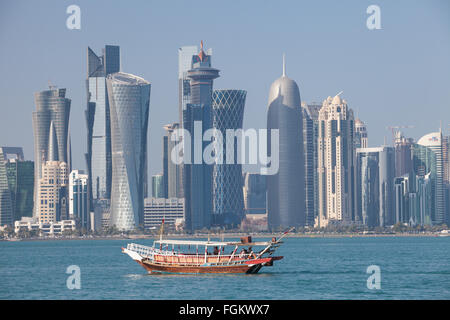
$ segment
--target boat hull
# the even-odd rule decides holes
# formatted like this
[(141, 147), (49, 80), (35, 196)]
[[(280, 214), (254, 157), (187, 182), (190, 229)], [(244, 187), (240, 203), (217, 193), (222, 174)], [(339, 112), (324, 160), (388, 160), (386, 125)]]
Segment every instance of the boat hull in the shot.
[[(273, 266), (273, 261), (282, 259), (282, 256), (268, 257), (263, 258), (261, 257), (252, 259), (235, 261), (237, 260), (228, 257), (210, 258), (206, 256), (204, 262), (200, 264), (198, 259), (196, 256), (190, 257), (185, 255), (177, 257), (173, 256), (164, 257), (164, 256), (155, 255), (150, 259), (145, 257), (134, 251), (122, 248), (122, 251), (130, 256), (135, 261), (143, 267), (150, 273), (164, 273), (187, 274), (256, 274), (264, 266)], [(232, 262), (225, 263), (224, 261), (230, 261)], [(196, 263), (188, 263), (194, 261)], [(227, 258), (223, 260), (222, 258)]]
[(219, 274), (254, 273), (258, 272), (262, 266), (262, 264), (248, 265), (222, 266), (191, 266), (161, 265), (148, 262), (137, 261), (140, 265), (144, 267), (149, 273), (166, 273), (189, 274)]

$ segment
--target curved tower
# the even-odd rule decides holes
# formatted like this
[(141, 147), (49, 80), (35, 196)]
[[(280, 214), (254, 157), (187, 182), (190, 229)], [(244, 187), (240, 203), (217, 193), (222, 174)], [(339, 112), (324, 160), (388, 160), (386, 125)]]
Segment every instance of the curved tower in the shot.
[(70, 157), (67, 153), (68, 147), (68, 136), (69, 120), (71, 100), (65, 97), (66, 89), (57, 89), (49, 88), (51, 89), (35, 93), (35, 99), (36, 109), (33, 113), (34, 147), (35, 170), (34, 171), (34, 197), (35, 201), (34, 210), (34, 215), (37, 216), (37, 208), (36, 201), (39, 189), (39, 181), (42, 176), (42, 164), (51, 159), (55, 161), (62, 161), (68, 163)]
[[(296, 82), (286, 76), (284, 58), (283, 61), (283, 75), (272, 83), (269, 94), (267, 126), (268, 130), (279, 129), (279, 171), (274, 175), (267, 176), (267, 196), (268, 224), (270, 230), (291, 226), (301, 226), (305, 225), (305, 167), (303, 147), (303, 121), (299, 89)], [(275, 143), (271, 141), (271, 135), (269, 130), (268, 135), (268, 153), (276, 152)]]
[(237, 226), (243, 218), (244, 211), (242, 165), (237, 163), (237, 140), (235, 139), (233, 143), (233, 159), (228, 159), (225, 138), (227, 129), (242, 129), (244, 109), (246, 96), (246, 90), (213, 90), (213, 127), (221, 131), (224, 138), (223, 149), (223, 163), (215, 165), (213, 171), (213, 224), (222, 225), (232, 225)]
[(120, 72), (111, 74), (106, 78), (109, 98), (111, 122), (112, 170), (111, 211), (111, 223), (121, 230), (131, 230), (143, 222), (144, 191), (147, 183), (147, 134), (149, 111), (150, 91), (151, 87), (150, 83), (139, 77), (129, 74)]

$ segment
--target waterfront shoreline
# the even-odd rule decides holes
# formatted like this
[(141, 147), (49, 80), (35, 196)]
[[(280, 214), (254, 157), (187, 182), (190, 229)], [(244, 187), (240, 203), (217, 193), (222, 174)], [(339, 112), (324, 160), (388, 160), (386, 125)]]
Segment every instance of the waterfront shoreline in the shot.
[[(326, 233), (324, 234), (288, 234), (285, 238), (359, 238), (382, 237), (440, 237), (440, 233), (427, 233), (415, 234), (411, 233), (375, 234), (353, 234), (345, 233), (341, 234), (337, 233)], [(142, 235), (117, 236), (105, 237), (106, 236), (83, 237), (66, 237), (26, 238), (22, 239), (18, 238), (8, 239), (0, 239), (0, 241), (7, 242), (38, 241), (54, 241), (77, 240), (154, 240), (160, 237), (156, 235)], [(164, 235), (164, 238), (182, 239), (204, 239), (209, 237), (212, 241), (217, 239), (238, 238), (249, 235), (254, 238), (270, 238), (279, 236), (281, 233), (230, 233), (226, 234), (201, 234), (197, 235), (187, 234), (174, 234)]]

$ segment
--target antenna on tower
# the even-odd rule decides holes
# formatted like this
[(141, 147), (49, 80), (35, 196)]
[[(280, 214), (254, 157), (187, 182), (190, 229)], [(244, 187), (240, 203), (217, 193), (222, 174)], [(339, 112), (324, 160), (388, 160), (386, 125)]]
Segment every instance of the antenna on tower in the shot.
[(285, 77), (286, 75), (286, 66), (285, 57), (285, 53), (283, 53), (283, 71), (282, 76)]
[(53, 85), (49, 79), (48, 81), (48, 85), (50, 90), (53, 90), (57, 88), (57, 86)]

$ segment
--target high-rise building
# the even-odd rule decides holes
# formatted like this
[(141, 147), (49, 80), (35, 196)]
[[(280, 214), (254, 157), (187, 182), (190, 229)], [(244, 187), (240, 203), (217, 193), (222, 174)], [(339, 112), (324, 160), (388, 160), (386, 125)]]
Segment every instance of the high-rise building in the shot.
[[(213, 225), (224, 226), (236, 226), (241, 222), (244, 217), (243, 182), (242, 175), (242, 165), (238, 160), (238, 145), (237, 138), (234, 137), (233, 143), (225, 142), (226, 134), (227, 129), (235, 130), (242, 129), (246, 95), (247, 91), (241, 90), (214, 90), (212, 107), (213, 113), (213, 128), (220, 131), (224, 140), (222, 152), (222, 163), (215, 163), (213, 171), (213, 217), (212, 221)], [(233, 150), (226, 149), (231, 145)]]
[[(33, 213), (34, 180), (34, 161), (25, 161), (23, 154), (23, 149), (19, 147), (0, 147), (4, 156), (9, 188), (11, 193), (11, 197), (13, 209), (13, 221), (21, 220), (22, 217), (32, 217)], [(12, 155), (14, 157), (8, 157)]]
[[(106, 82), (106, 78), (110, 73), (120, 72), (120, 46), (114, 46), (106, 45), (101, 56), (97, 56), (92, 49), (88, 47), (87, 52), (87, 77), (86, 81), (87, 93), (87, 108), (85, 113), (87, 128), (87, 148), (86, 159), (89, 177), (89, 197), (94, 203), (101, 199), (109, 199), (111, 195), (112, 169), (111, 142), (111, 127), (110, 108)], [(91, 203), (88, 205), (95, 205)]]
[(39, 190), (37, 198), (37, 203), (35, 207), (37, 207), (37, 215), (36, 217), (40, 223), (53, 223), (59, 221), (68, 219), (68, 177), (69, 173), (67, 163), (62, 161), (47, 161), (42, 163), (42, 176), (39, 180)]
[(266, 180), (267, 176), (256, 173), (248, 173), (248, 172), (243, 175), (244, 181), (244, 189), (243, 187), (245, 214), (266, 214)]
[(404, 175), (400, 177), (395, 177), (394, 182), (394, 197), (395, 195), (394, 207), (395, 223), (408, 223), (410, 220), (410, 208), (409, 201), (410, 203), (411, 180), (409, 175)]
[(306, 225), (309, 226), (314, 226), (316, 218), (318, 217), (318, 176), (317, 172), (318, 156), (318, 147), (317, 143), (318, 139), (318, 118), (320, 109), (322, 105), (315, 103), (308, 104), (302, 101), (303, 127), (304, 153), (305, 163), (305, 203)]
[[(183, 169), (183, 186), (185, 202), (186, 218), (186, 228), (189, 230), (195, 230), (209, 227), (211, 222), (212, 208), (212, 175), (213, 165), (205, 163), (203, 157), (196, 159), (194, 151), (194, 145), (200, 144), (202, 152), (208, 143), (203, 141), (203, 136), (204, 132), (212, 127), (212, 102), (213, 80), (219, 77), (219, 70), (215, 69), (211, 67), (211, 56), (204, 52), (202, 43), (199, 55), (192, 56), (192, 68), (187, 72), (187, 76), (190, 80), (190, 99), (191, 103), (187, 104), (185, 110), (183, 110), (183, 128), (189, 132), (191, 137), (190, 145), (185, 141), (184, 153), (188, 148), (192, 149), (190, 153), (194, 158), (191, 164), (187, 163), (185, 158)], [(200, 132), (193, 129), (200, 127)]]
[(9, 225), (13, 225), (13, 207), (12, 203), (10, 190), (8, 185), (8, 181), (6, 169), (5, 161), (2, 148), (0, 148), (0, 226)]
[(355, 168), (354, 129), (354, 122), (353, 111), (347, 107), (347, 102), (337, 95), (333, 98), (329, 97), (324, 101), (319, 113), (318, 165), (319, 185), (319, 212), (318, 227), (325, 227), (330, 223), (349, 223), (356, 219), (355, 178)]
[(152, 198), (166, 198), (164, 190), (165, 190), (164, 182), (164, 175), (162, 174), (157, 174), (152, 176)]
[(53, 89), (51, 86), (50, 90), (35, 93), (35, 99), (36, 109), (33, 113), (34, 145), (34, 156), (35, 162), (34, 177), (34, 216), (37, 217), (38, 212), (36, 199), (39, 192), (39, 182), (42, 177), (42, 164), (47, 161), (61, 161), (67, 163), (69, 162), (70, 154), (69, 147), (70, 145), (68, 136), (70, 109), (71, 100), (65, 97), (66, 89)]
[(111, 205), (111, 224), (121, 230), (131, 230), (143, 223), (143, 215), (144, 199), (147, 188), (147, 135), (149, 116), (150, 90), (151, 86), (149, 82), (139, 77), (129, 74), (120, 72), (107, 75), (107, 89), (110, 108), (111, 128), (112, 172)]
[[(192, 69), (193, 65), (193, 56), (196, 56), (198, 52), (197, 46), (193, 45), (191, 46), (184, 46), (178, 49), (178, 66), (179, 96), (179, 127), (183, 129), (184, 113), (188, 103), (191, 103), (191, 80), (188, 76), (188, 71)], [(179, 180), (177, 183), (179, 187), (180, 197), (184, 197), (184, 175), (183, 170), (185, 166), (181, 165), (178, 167), (179, 175)], [(210, 47), (206, 52), (209, 57), (209, 61), (211, 61), (212, 51)]]
[(412, 151), (412, 147), (414, 143), (413, 138), (405, 138), (399, 130), (395, 134), (394, 144), (395, 152), (396, 173), (396, 177), (400, 177), (413, 171)]
[(181, 127), (183, 127), (183, 110), (186, 110), (187, 103), (191, 103), (190, 98), (191, 97), (190, 80), (187, 75), (188, 71), (192, 69), (192, 57), (198, 53), (198, 49), (197, 46), (184, 46), (178, 49), (178, 66), (179, 96), (179, 121)]
[(431, 219), (433, 224), (441, 224), (446, 222), (446, 206), (444, 176), (444, 153), (442, 132), (433, 132), (422, 137), (414, 147), (413, 157), (414, 161), (414, 170), (417, 176), (424, 177), (430, 173), (432, 199), (433, 197)]
[(355, 121), (355, 137), (354, 141), (355, 145), (355, 148), (368, 148), (368, 137), (367, 128), (364, 122), (362, 122), (358, 117)]
[(446, 184), (450, 184), (450, 136), (442, 136), (443, 141), (442, 144), (443, 161), (444, 171), (444, 181)]
[(391, 147), (384, 146), (376, 148), (360, 148), (356, 150), (357, 162), (357, 195), (358, 221), (362, 221), (364, 225), (371, 227), (395, 225), (394, 196), (394, 180), (395, 162), (394, 149)]
[(165, 141), (167, 141), (167, 157), (164, 157), (164, 168), (168, 167), (167, 168), (167, 178), (164, 180), (167, 181), (167, 198), (182, 198), (181, 187), (181, 169), (182, 165), (178, 163), (178, 158), (181, 155), (173, 154), (173, 149), (177, 142), (173, 140), (174, 130), (179, 129), (179, 123), (174, 123), (163, 126), (166, 131)]
[[(270, 230), (291, 226), (302, 226), (306, 225), (305, 204), (305, 170), (302, 110), (301, 105), (299, 88), (295, 81), (286, 76), (284, 58), (282, 76), (273, 82), (269, 92), (267, 122), (268, 136), (267, 149), (269, 154), (279, 151), (279, 168), (277, 174), (267, 175), (267, 198), (268, 226)], [(270, 130), (279, 130), (279, 141), (272, 141)]]
[(163, 198), (167, 198), (168, 196), (168, 183), (169, 155), (169, 150), (168, 152), (169, 147), (169, 143), (168, 136), (164, 134), (163, 139), (163, 162), (162, 160), (163, 171), (162, 175), (163, 181)]
[(87, 230), (91, 229), (90, 220), (90, 212), (88, 211), (89, 197), (88, 188), (89, 180), (89, 176), (80, 170), (72, 170), (69, 176), (69, 217), (77, 222), (78, 228), (83, 228)]

